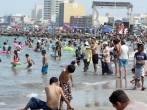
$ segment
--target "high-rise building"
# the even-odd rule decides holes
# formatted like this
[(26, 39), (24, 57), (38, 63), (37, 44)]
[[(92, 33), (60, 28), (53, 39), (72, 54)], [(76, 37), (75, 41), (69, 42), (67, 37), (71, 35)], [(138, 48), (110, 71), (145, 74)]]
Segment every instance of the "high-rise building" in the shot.
[(32, 13), (31, 16), (32, 14), (31, 18), (35, 20), (38, 20), (43, 19), (43, 14), (44, 10), (43, 5), (35, 5), (35, 7), (36, 8), (32, 9)]
[(60, 6), (59, 12), (60, 10), (59, 15), (59, 25), (62, 26), (65, 24), (70, 24), (70, 17), (73, 16), (85, 16), (85, 6), (82, 4), (77, 3), (77, 1), (75, 0), (70, 0), (70, 2), (68, 3), (61, 3)]
[[(44, 19), (47, 20), (51, 21), (52, 22), (56, 22), (57, 19), (59, 15), (59, 9), (60, 3), (63, 3), (65, 1), (63, 0), (44, 0)], [(66, 1), (68, 0), (64, 0)]]

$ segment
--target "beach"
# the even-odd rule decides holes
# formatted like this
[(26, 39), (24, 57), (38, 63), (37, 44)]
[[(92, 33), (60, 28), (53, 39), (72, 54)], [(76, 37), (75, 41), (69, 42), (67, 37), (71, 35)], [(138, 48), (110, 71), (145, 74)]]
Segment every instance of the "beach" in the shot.
[[(13, 61), (13, 51), (11, 55), (7, 55), (1, 54), (0, 57), (2, 61), (0, 64), (0, 82), (1, 80), (0, 87), (0, 110), (16, 110), (20, 107), (24, 107), (31, 97), (36, 97), (41, 99), (45, 101), (46, 97), (44, 89), (49, 83), (49, 79), (54, 76), (58, 78), (60, 74), (64, 67), (68, 65), (72, 61), (75, 59), (73, 55), (75, 51), (71, 51), (71, 52), (63, 50), (62, 51), (63, 54), (61, 60), (54, 60), (50, 55), (52, 52), (48, 50), (47, 55), (49, 59), (49, 71), (47, 75), (43, 75), (41, 74), (42, 60), (42, 56), (40, 52), (36, 53), (31, 49), (29, 49), (26, 45), (22, 50), (20, 54), (19, 53), (21, 65), (19, 65), (15, 68), (12, 68), (11, 62)], [(130, 80), (132, 80), (133, 75), (131, 72), (132, 67), (133, 63), (133, 52), (130, 52), (130, 56), (128, 68), (128, 78), (126, 79), (117, 79), (114, 74), (110, 76), (102, 76), (100, 61), (99, 62), (99, 66), (98, 71), (96, 75), (93, 73), (93, 66), (91, 61), (89, 69), (87, 72), (83, 72), (83, 63), (81, 60), (81, 64), (78, 68), (77, 66), (74, 74), (73, 72), (73, 78), (75, 83), (75, 87), (72, 88), (73, 99), (71, 103), (75, 109), (76, 110), (115, 110), (112, 105), (109, 101), (109, 97), (113, 91), (117, 89), (121, 89), (125, 90), (131, 100), (147, 102), (146, 90), (142, 92), (140, 87), (138, 90), (133, 90), (134, 85), (130, 83)], [(27, 64), (23, 64), (26, 62), (25, 53), (29, 53), (30, 57), (34, 60), (35, 64), (35, 65), (32, 66), (32, 69), (26, 69)], [(8, 40), (8, 45), (11, 45), (13, 50), (15, 49), (12, 45), (13, 41), (15, 37), (0, 37), (0, 43), (2, 44), (3, 42)], [(24, 44), (26, 38), (20, 37), (16, 38)], [(37, 42), (36, 38), (31, 38), (35, 40), (33, 46), (34, 48)], [(145, 87), (147, 86), (147, 82), (145, 77)], [(114, 65), (112, 61), (112, 66), (114, 71)], [(66, 106), (64, 103), (64, 108), (66, 108)]]

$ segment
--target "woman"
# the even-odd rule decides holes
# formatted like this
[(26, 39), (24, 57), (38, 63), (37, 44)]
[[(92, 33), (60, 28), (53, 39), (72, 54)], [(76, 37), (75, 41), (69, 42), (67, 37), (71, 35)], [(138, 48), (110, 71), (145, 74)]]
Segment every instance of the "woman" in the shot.
[(102, 56), (102, 74), (103, 76), (106, 72), (108, 76), (109, 75), (113, 74), (113, 71), (110, 59), (110, 50), (108, 46), (108, 42), (104, 42), (103, 45), (103, 50), (101, 54)]
[(90, 62), (91, 60), (92, 62), (92, 52), (90, 48), (90, 44), (86, 41), (84, 44), (82, 52), (84, 65), (84, 71), (85, 73), (88, 69)]

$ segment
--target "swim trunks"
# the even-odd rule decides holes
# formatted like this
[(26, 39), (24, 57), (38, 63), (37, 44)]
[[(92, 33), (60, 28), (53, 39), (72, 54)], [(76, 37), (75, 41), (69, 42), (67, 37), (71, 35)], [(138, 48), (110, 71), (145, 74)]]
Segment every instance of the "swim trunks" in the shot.
[(41, 71), (43, 74), (47, 74), (48, 70), (48, 64), (47, 64), (43, 66)]
[(40, 109), (47, 110), (58, 110), (58, 108), (54, 108), (54, 109), (47, 106), (46, 104), (47, 103), (39, 99), (32, 97), (29, 102), (30, 108), (32, 110)]
[(94, 54), (92, 57), (92, 59), (94, 64), (98, 64), (98, 54)]

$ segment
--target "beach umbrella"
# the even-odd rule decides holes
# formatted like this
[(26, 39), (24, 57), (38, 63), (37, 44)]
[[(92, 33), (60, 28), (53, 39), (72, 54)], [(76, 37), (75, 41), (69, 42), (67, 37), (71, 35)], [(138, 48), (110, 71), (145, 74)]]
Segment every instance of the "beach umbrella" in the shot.
[(102, 33), (108, 33), (113, 31), (113, 29), (109, 28), (104, 28), (102, 31)]

